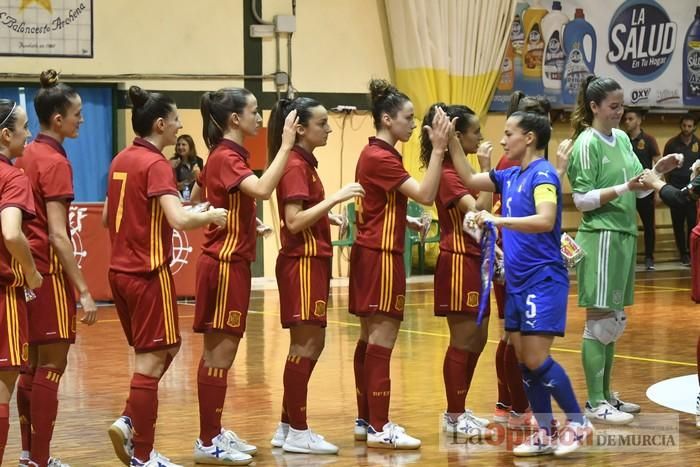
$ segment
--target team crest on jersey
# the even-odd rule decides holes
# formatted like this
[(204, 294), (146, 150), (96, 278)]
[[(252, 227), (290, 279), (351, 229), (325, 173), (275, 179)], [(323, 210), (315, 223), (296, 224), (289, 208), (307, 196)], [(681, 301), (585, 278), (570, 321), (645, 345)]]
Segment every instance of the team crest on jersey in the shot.
[(698, 152), (699, 146), (697, 142), (695, 142), (692, 147), (692, 151), (694, 152)]
[(326, 314), (326, 302), (321, 300), (319, 300), (315, 302), (314, 315), (318, 317), (324, 317)]
[(637, 144), (637, 148), (640, 150), (644, 150), (646, 146), (645, 141), (642, 139), (640, 139)]
[(227, 325), (234, 328), (239, 327), (240, 327), (241, 317), (241, 313), (240, 311), (230, 310), (228, 313), (227, 321)]
[(395, 308), (398, 311), (403, 311), (405, 303), (405, 296), (403, 295), (397, 295), (396, 299)]
[(473, 291), (467, 293), (467, 306), (473, 308), (478, 306), (479, 302), (479, 292)]
[(24, 343), (22, 346), (21, 355), (21, 360), (24, 361), (28, 361), (29, 355), (29, 347), (28, 343)]

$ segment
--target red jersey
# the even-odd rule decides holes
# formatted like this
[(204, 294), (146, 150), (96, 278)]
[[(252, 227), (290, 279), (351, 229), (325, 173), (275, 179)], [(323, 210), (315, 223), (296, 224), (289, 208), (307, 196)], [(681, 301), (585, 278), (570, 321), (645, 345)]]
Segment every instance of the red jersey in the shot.
[(142, 138), (136, 138), (132, 145), (117, 154), (111, 163), (108, 180), (108, 224), (112, 247), (110, 265), (110, 270), (125, 273), (140, 274), (152, 272), (164, 265), (169, 265), (172, 257), (172, 229), (167, 220), (158, 198), (163, 195), (179, 196), (172, 168), (166, 157), (151, 143)]
[(458, 206), (460, 199), (466, 195), (473, 195), (476, 199), (477, 194), (472, 192), (466, 188), (450, 160), (444, 160), (439, 187), (436, 199), (436, 204), (440, 229), (440, 250), (456, 253), (480, 256), (481, 252), (480, 247), (470, 235), (464, 232), (462, 227), (463, 215)]
[[(27, 177), (20, 170), (13, 166), (5, 156), (0, 155), (0, 212), (6, 208), (15, 207), (22, 211), (23, 219), (28, 220), (35, 216), (34, 202), (31, 189), (31, 185)], [(0, 285), (18, 287), (24, 285), (24, 275), (19, 263), (15, 260), (6, 248), (2, 236), (0, 236)]]
[[(511, 167), (519, 166), (521, 164), (517, 161), (508, 159), (504, 154), (499, 160), (495, 169), (496, 170), (504, 170)], [(492, 214), (500, 216), (501, 214), (501, 193), (493, 193), (493, 201)], [(500, 241), (500, 235), (499, 238)]]
[[(74, 196), (72, 168), (64, 148), (59, 142), (47, 135), (39, 134), (34, 141), (24, 148), (23, 157), (17, 159), (16, 166), (24, 171), (28, 177), (32, 187), (36, 217), (27, 223), (25, 231), (38, 271), (43, 274), (53, 274), (62, 270), (60, 263), (49, 241), (48, 235), (47, 202), (52, 201), (57, 201), (65, 203), (67, 213)], [(67, 215), (66, 230), (70, 239), (70, 230)]]
[(402, 254), (404, 250), (404, 239), (406, 227), (407, 197), (398, 191), (398, 187), (411, 177), (402, 165), (402, 156), (395, 148), (386, 142), (375, 137), (370, 137), (369, 142), (361, 152), (356, 168), (356, 181), (361, 184), (365, 191), (365, 198), (356, 198), (357, 232), (356, 243), (366, 248)]
[(332, 251), (330, 232), (330, 224), (328, 216), (324, 216), (315, 223), (303, 231), (296, 234), (291, 234), (284, 224), (285, 203), (292, 201), (302, 201), (302, 209), (306, 210), (326, 199), (323, 186), (316, 170), (318, 162), (313, 154), (298, 146), (294, 146), (291, 152), (284, 172), (276, 189), (279, 215), (281, 220), (281, 239), (282, 247), (279, 254), (290, 256), (305, 256), (332, 257)]
[(203, 186), (206, 199), (213, 207), (228, 209), (227, 225), (222, 228), (212, 225), (205, 230), (205, 240), (202, 248), (204, 253), (220, 261), (229, 261), (240, 259), (253, 262), (256, 255), (256, 202), (254, 198), (246, 195), (240, 189), (241, 181), (254, 174), (248, 163), (249, 153), (245, 148), (228, 139), (224, 139), (211, 151), (198, 182)]

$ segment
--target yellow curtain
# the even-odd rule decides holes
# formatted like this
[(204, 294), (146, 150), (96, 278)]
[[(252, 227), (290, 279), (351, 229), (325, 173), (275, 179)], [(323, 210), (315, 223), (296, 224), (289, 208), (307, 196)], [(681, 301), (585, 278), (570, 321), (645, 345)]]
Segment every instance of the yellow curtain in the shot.
[[(418, 128), (427, 109), (435, 102), (467, 105), (479, 115), (485, 114), (498, 82), (502, 58), (505, 51), (517, 0), (385, 0), (389, 30), (394, 58), (396, 86), (410, 97), (415, 106)], [(403, 146), (404, 165), (412, 176), (420, 181), (424, 177), (419, 158), (420, 149), (419, 140), (420, 131), (415, 131), (410, 141)], [(470, 161), (474, 167), (479, 166), (475, 155), (470, 155)], [(426, 259), (433, 261), (436, 254), (434, 250)]]

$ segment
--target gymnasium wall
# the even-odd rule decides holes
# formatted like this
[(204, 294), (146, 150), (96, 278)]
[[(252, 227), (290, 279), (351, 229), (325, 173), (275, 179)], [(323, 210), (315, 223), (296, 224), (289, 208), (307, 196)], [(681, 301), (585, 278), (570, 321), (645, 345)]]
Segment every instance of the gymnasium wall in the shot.
[[(120, 107), (117, 111), (118, 145), (120, 149), (132, 140), (129, 110), (125, 108), (124, 92), (133, 83), (149, 89), (173, 91), (184, 127), (181, 131), (194, 137), (200, 155), (207, 157), (201, 137), (201, 120), (197, 106), (200, 92), (225, 86), (246, 86), (254, 90), (265, 111), (275, 99), (272, 81), (232, 79), (225, 80), (203, 77), (196, 79), (168, 79), (120, 78), (113, 75), (175, 74), (232, 75), (271, 73), (275, 71), (275, 42), (272, 38), (252, 43), (247, 39), (246, 16), (250, 22), (250, 0), (200, 0), (196, 2), (173, 2), (169, 0), (122, 0), (113, 2), (96, 1), (94, 7), (94, 59), (0, 57), (0, 68), (6, 72), (37, 74), (50, 66), (68, 74), (86, 75), (89, 82), (115, 85), (120, 91)], [(333, 132), (326, 147), (316, 150), (320, 161), (320, 174), (329, 195), (353, 179), (356, 158), (373, 129), (364, 94), (370, 77), (391, 78), (392, 61), (383, 0), (305, 0), (296, 2), (297, 32), (292, 36), (292, 84), (301, 93), (313, 93), (329, 106), (346, 103), (357, 106), (361, 111), (350, 115), (331, 114)], [(484, 116), (482, 127), (483, 135), (495, 143), (494, 165), (501, 153), (498, 146), (504, 122), (502, 113)], [(292, 14), (292, 0), (260, 0), (263, 20), (271, 20), (275, 14)], [(659, 139), (661, 147), (667, 138), (678, 132), (675, 116), (670, 122), (654, 119), (647, 128)], [(273, 277), (277, 246), (274, 236), (264, 240), (264, 276)], [(555, 123), (554, 137), (550, 145), (550, 154), (554, 155), (559, 141), (568, 134), (568, 123)], [(569, 205), (564, 216), (565, 227), (574, 228), (580, 215)], [(280, 40), (280, 64), (282, 70), (289, 70), (285, 37)], [(661, 208), (656, 223), (671, 223), (666, 209)], [(270, 207), (265, 203), (264, 214), (266, 222), (270, 222)], [(166, 148), (165, 155), (171, 155), (175, 148)], [(338, 273), (337, 263), (333, 270)]]

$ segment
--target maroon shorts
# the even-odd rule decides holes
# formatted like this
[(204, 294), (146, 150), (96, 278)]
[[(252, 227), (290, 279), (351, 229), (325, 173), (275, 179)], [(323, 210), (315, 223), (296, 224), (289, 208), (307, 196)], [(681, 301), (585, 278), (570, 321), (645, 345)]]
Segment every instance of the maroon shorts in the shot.
[(292, 257), (279, 254), (277, 258), (276, 273), (280, 299), (280, 316), (283, 329), (300, 324), (313, 324), (326, 327), (326, 310), (329, 292), (331, 269), (331, 258), (325, 257)]
[(115, 304), (121, 324), (128, 342), (136, 352), (147, 352), (165, 349), (178, 345), (180, 341), (177, 304), (173, 278), (169, 266), (163, 266), (148, 274), (133, 274), (109, 271), (109, 279)]
[[(478, 313), (481, 286), (480, 273), (480, 256), (461, 254), (445, 251), (440, 251), (436, 265), (434, 277), (434, 312), (436, 316), (441, 316)], [(485, 316), (490, 315), (490, 306), (486, 306)]]
[(36, 295), (35, 299), (27, 303), (29, 339), (30, 344), (36, 345), (60, 342), (74, 343), (76, 336), (76, 301), (74, 291), (65, 273), (57, 273), (44, 275), (42, 286), (34, 291)]
[(28, 364), (28, 343), (27, 312), (23, 287), (0, 286), (0, 370), (18, 370)]
[(220, 261), (202, 253), (198, 259), (196, 271), (196, 298), (193, 331), (202, 333), (220, 332), (242, 337), (245, 331), (251, 288), (251, 275), (250, 262), (245, 260), (231, 261)]
[(494, 282), (492, 285), (497, 304), (498, 312), (499, 319), (505, 319), (505, 303), (506, 297), (505, 288), (505, 284), (499, 284)]
[(365, 248), (355, 244), (351, 250), (349, 280), (349, 312), (360, 317), (370, 316), (374, 314), (383, 314), (399, 320), (403, 320), (406, 284), (405, 269), (402, 255), (389, 252)]

